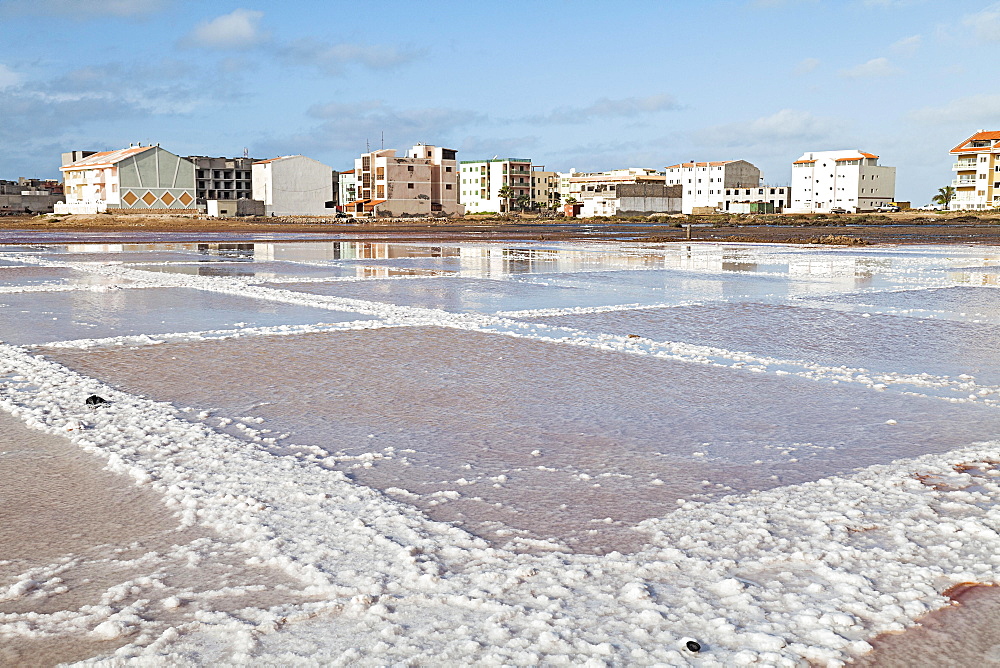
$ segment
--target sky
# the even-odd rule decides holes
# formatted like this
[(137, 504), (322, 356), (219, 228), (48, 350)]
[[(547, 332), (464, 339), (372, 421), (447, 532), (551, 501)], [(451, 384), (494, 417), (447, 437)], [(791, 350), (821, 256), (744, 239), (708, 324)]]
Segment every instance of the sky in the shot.
[(0, 0), (0, 179), (59, 177), (60, 153), (72, 150), (112, 150), (135, 142), (156, 143), (178, 155), (273, 157), (300, 153), (342, 170), (369, 147), (405, 150), (417, 142), (457, 148), (459, 160), (520, 156), (555, 171), (595, 171), (626, 167), (662, 168), (682, 161), (747, 160), (760, 167), (767, 184), (788, 184), (792, 162), (806, 152), (855, 148), (880, 155), (880, 164), (897, 167), (897, 199), (923, 204), (952, 179), (950, 149), (980, 129), (1000, 130), (1000, 2), (965, 0), (554, 0), (357, 2), (289, 0), (279, 2), (154, 0)]

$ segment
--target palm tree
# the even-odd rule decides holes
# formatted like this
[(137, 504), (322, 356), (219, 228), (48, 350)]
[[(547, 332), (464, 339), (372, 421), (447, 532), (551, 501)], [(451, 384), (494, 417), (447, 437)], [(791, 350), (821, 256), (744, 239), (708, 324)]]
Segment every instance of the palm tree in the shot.
[(955, 198), (955, 191), (954, 187), (949, 185), (939, 189), (938, 194), (931, 199), (934, 203), (942, 205), (943, 207), (947, 209), (950, 203)]
[(521, 194), (516, 199), (516, 203), (519, 209), (523, 211), (530, 203), (530, 197), (525, 194)]
[(503, 200), (506, 206), (502, 207), (503, 211), (510, 211), (510, 201), (514, 196), (514, 191), (509, 185), (505, 185), (498, 190), (498, 196)]

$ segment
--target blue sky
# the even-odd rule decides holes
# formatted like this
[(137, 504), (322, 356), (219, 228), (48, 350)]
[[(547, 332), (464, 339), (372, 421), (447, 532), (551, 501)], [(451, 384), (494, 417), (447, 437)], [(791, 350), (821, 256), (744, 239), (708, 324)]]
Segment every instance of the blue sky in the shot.
[(138, 141), (157, 143), (177, 154), (241, 155), (245, 146), (258, 159), (299, 152), (344, 170), (367, 145), (404, 149), (419, 141), (458, 149), (460, 159), (506, 156), (528, 157), (552, 170), (599, 170), (630, 166), (658, 168), (686, 160), (746, 159), (760, 167), (769, 183), (788, 183), (791, 162), (807, 151), (856, 148), (881, 155), (881, 163), (897, 167), (897, 198), (922, 203), (951, 179), (949, 149), (980, 128), (1000, 130), (1000, 96), (994, 64), (1000, 61), (1000, 3), (968, 0), (661, 0), (657, 2), (568, 0), (352, 2), (288, 0), (280, 2), (149, 0), (0, 0), (0, 178), (58, 176), (59, 153), (74, 149), (107, 150)]

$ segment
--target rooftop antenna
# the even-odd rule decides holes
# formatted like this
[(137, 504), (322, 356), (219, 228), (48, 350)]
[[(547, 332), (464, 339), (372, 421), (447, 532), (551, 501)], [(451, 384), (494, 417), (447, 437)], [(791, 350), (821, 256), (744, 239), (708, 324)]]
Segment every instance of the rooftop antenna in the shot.
[(249, 147), (244, 147), (243, 152), (243, 158), (247, 158), (249, 157), (248, 148)]
[(370, 153), (370, 143), (368, 139), (366, 137), (366, 153)]
[(384, 150), (384, 131), (385, 130), (381, 131), (381, 149)]

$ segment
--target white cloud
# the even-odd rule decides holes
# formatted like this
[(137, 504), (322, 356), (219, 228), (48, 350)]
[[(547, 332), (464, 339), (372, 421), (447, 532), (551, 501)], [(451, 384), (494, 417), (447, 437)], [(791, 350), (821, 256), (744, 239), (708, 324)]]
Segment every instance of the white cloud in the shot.
[(815, 70), (821, 63), (819, 59), (811, 57), (799, 62), (793, 70), (793, 74), (798, 75), (805, 75)]
[(898, 69), (892, 66), (888, 59), (884, 57), (878, 57), (870, 60), (864, 63), (851, 68), (839, 71), (840, 76), (848, 78), (878, 78), (891, 76), (898, 73)]
[(292, 135), (274, 137), (254, 147), (262, 154), (282, 154), (290, 152), (302, 152), (304, 146), (314, 151), (346, 151), (353, 155), (362, 153), (367, 139), (376, 146), (384, 131), (386, 147), (404, 149), (416, 142), (448, 145), (456, 130), (473, 125), (485, 125), (490, 120), (478, 111), (440, 107), (410, 108), (396, 108), (380, 100), (367, 100), (350, 103), (334, 103), (312, 106), (307, 112), (309, 116), (323, 121), (314, 128)]
[(1000, 41), (1000, 3), (996, 3), (989, 6), (977, 13), (965, 16), (962, 23), (973, 30), (979, 38), (985, 41)]
[(261, 31), (259, 23), (264, 13), (256, 10), (237, 9), (232, 12), (198, 24), (195, 28), (183, 41), (185, 45), (211, 49), (251, 49), (268, 40), (267, 34)]
[(401, 65), (421, 57), (424, 52), (417, 49), (404, 49), (388, 46), (354, 44), (348, 43), (326, 44), (310, 38), (302, 38), (283, 45), (276, 50), (283, 59), (294, 64), (315, 66), (328, 74), (340, 75), (348, 64), (356, 64), (372, 69), (387, 69)]
[(671, 95), (659, 94), (640, 98), (634, 97), (616, 99), (602, 98), (584, 107), (566, 107), (558, 108), (546, 114), (532, 116), (522, 120), (535, 124), (562, 124), (583, 123), (594, 119), (609, 118), (634, 117), (657, 112), (676, 110), (681, 107)]
[(459, 142), (457, 149), (464, 156), (462, 159), (474, 160), (481, 158), (487, 158), (497, 155), (502, 157), (521, 156), (535, 148), (539, 143), (538, 136), (527, 136), (502, 138), (492, 137), (470, 136), (466, 137)]
[(913, 55), (919, 48), (922, 42), (922, 36), (918, 34), (898, 40), (889, 47), (894, 52), (903, 55)]
[(843, 123), (839, 120), (819, 117), (809, 112), (791, 109), (783, 109), (771, 115), (746, 122), (733, 123), (702, 129), (696, 136), (704, 142), (719, 146), (738, 147), (753, 147), (765, 145), (782, 145), (790, 143), (805, 143), (826, 141), (843, 130)]
[(1000, 94), (981, 94), (957, 99), (942, 106), (934, 107), (927, 107), (910, 112), (909, 117), (917, 122), (929, 125), (965, 125), (970, 127), (969, 133), (978, 128), (988, 128), (996, 125), (996, 120), (1000, 115)]
[(170, 4), (172, 0), (0, 0), (0, 9), (6, 13), (42, 15), (66, 15), (78, 18), (91, 18), (108, 15), (125, 17), (146, 15), (160, 11)]
[(15, 72), (5, 65), (0, 62), (0, 90), (16, 85), (21, 82), (22, 78), (21, 75)]

